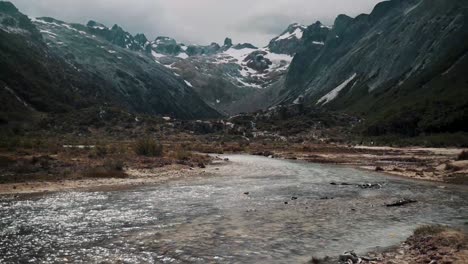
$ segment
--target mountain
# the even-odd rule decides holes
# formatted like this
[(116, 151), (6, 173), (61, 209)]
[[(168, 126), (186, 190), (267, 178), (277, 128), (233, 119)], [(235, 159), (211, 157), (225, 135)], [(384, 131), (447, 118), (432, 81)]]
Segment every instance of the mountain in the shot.
[(303, 47), (302, 33), (307, 27), (297, 24), (291, 24), (285, 32), (272, 40), (268, 46), (259, 48), (249, 43), (240, 43), (234, 44), (232, 39), (226, 38), (222, 46), (214, 42), (208, 46), (196, 45), (187, 46), (169, 37), (159, 37), (149, 43), (153, 57), (158, 61), (185, 79), (209, 105), (228, 115), (247, 111), (260, 109), (262, 104), (255, 104), (250, 98), (261, 97), (262, 91), (267, 88), (276, 85), (286, 73), (295, 53)]
[(308, 26), (293, 23), (265, 46), (260, 48), (248, 43), (235, 43), (227, 37), (221, 45), (215, 42), (208, 45), (187, 45), (165, 35), (150, 40), (143, 33), (133, 36), (118, 25), (110, 27), (96, 21), (89, 21), (86, 25), (72, 24), (50, 18), (38, 18), (31, 21), (8, 2), (0, 2), (0, 51), (1, 65), (0, 92), (2, 100), (0, 122), (17, 117), (32, 116), (23, 113), (64, 112), (103, 105), (116, 106), (131, 112), (190, 118), (216, 117), (221, 113), (229, 115), (266, 109), (280, 105), (305, 104), (307, 109), (319, 108), (342, 112), (363, 118), (362, 131), (366, 135), (375, 136), (396, 134), (410, 136), (440, 133), (468, 132), (468, 78), (465, 73), (468, 61), (468, 2), (435, 0), (391, 0), (378, 3), (370, 14), (362, 14), (354, 18), (340, 14), (332, 26), (327, 26), (318, 21)]
[[(294, 57), (283, 85), (273, 92), (278, 96), (272, 100), (278, 104), (289, 104), (300, 101), (307, 104), (332, 110), (344, 111), (365, 117), (366, 123), (364, 132), (369, 135), (401, 134), (411, 136), (429, 133), (438, 133), (468, 131), (468, 77), (465, 72), (468, 67), (468, 1), (418, 0), (392, 0), (379, 3), (370, 14), (363, 14), (353, 18), (343, 15), (337, 17), (332, 28), (323, 27), (317, 23), (308, 27), (303, 33), (304, 45)], [(292, 35), (301, 35), (290, 29), (287, 34)]]
[(96, 22), (87, 25), (70, 24), (51, 18), (39, 18), (32, 21), (26, 16), (19, 12), (13, 4), (1, 1), (0, 6), (0, 89), (1, 98), (0, 122), (4, 123), (39, 115), (43, 113), (64, 113), (92, 107), (117, 107), (130, 112), (157, 115), (166, 115), (181, 118), (199, 118), (218, 117), (219, 113), (207, 105), (184, 80), (143, 52), (137, 40), (118, 26), (114, 26), (110, 29)]
[[(115, 104), (131, 111), (153, 114), (169, 115), (185, 118), (216, 117), (216, 111), (229, 115), (262, 108), (266, 103), (252, 104), (250, 98), (261, 97), (263, 90), (282, 82), (294, 55), (303, 45), (302, 36), (307, 27), (297, 24), (292, 24), (280, 35), (272, 40), (268, 46), (259, 48), (249, 43), (233, 43), (232, 39), (226, 38), (223, 45), (214, 42), (208, 45), (186, 45), (166, 36), (160, 36), (150, 41), (143, 33), (134, 36), (117, 25), (109, 27), (95, 20), (89, 21), (86, 25), (74, 24), (46, 17), (33, 19), (31, 25), (41, 33), (42, 48), (72, 69), (69, 73), (79, 72), (75, 77), (84, 82), (93, 79), (93, 84), (103, 91), (92, 97), (102, 96), (106, 104)], [(88, 84), (83, 88), (74, 89), (79, 93), (92, 85)], [(83, 98), (89, 102), (88, 93), (84, 91)], [(71, 92), (64, 89), (60, 92), (68, 96)], [(89, 74), (94, 78), (78, 76)], [(101, 100), (91, 100), (98, 105)], [(49, 105), (61, 105), (58, 101)], [(46, 93), (48, 88), (40, 89)], [(38, 57), (38, 61), (47, 59)], [(31, 99), (24, 97), (25, 102)]]
[[(246, 111), (252, 109), (251, 105), (243, 106), (246, 99), (260, 94), (262, 89), (269, 87), (279, 81), (286, 73), (293, 56), (294, 46), (286, 44), (297, 40), (290, 38), (285, 38), (277, 41), (289, 47), (289, 51), (282, 51), (276, 47), (276, 52), (271, 51), (269, 46), (260, 49), (249, 43), (240, 43), (234, 44), (230, 38), (226, 38), (222, 46), (214, 42), (209, 45), (186, 45), (166, 36), (160, 36), (151, 41), (143, 34), (132, 35), (116, 25), (110, 28), (103, 24), (93, 20), (88, 22), (86, 26), (77, 24), (70, 24), (50, 18), (38, 18), (33, 21), (35, 26), (40, 29), (49, 47), (63, 57), (72, 51), (74, 58), (90, 58), (80, 62), (94, 71), (100, 71), (109, 76), (108, 71), (113, 67), (112, 62), (104, 63), (95, 58), (102, 58), (92, 53), (98, 51), (105, 56), (121, 58), (116, 62), (128, 65), (130, 70), (138, 68), (127, 64), (131, 62), (121, 56), (111, 56), (102, 51), (106, 51), (111, 54), (116, 54), (119, 50), (124, 53), (131, 51), (151, 60), (158, 67), (164, 66), (170, 72), (187, 86), (196, 92), (197, 96), (212, 108), (227, 115)], [(294, 24), (287, 28), (297, 27), (303, 30), (305, 26)], [(76, 36), (81, 37), (83, 41), (77, 41)], [(128, 84), (117, 85), (122, 88)], [(189, 99), (186, 104), (192, 105)], [(184, 106), (182, 101), (178, 106)], [(114, 77), (110, 81), (115, 82)], [(296, 44), (297, 49), (301, 46)], [(97, 42), (90, 42), (90, 39)]]

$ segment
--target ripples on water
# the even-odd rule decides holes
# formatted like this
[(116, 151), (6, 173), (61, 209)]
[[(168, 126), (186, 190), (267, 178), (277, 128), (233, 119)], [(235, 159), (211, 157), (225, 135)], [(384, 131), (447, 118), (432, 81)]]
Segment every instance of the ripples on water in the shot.
[[(376, 246), (387, 246), (397, 243), (407, 237), (417, 225), (435, 223), (461, 225), (468, 219), (468, 196), (466, 190), (452, 189), (442, 189), (435, 185), (382, 177), (381, 175), (347, 168), (292, 162), (247, 156), (232, 156), (233, 163), (220, 167), (216, 177), (194, 179), (190, 181), (169, 183), (164, 185), (113, 192), (72, 192), (52, 194), (33, 198), (11, 199), (0, 199), (0, 263), (16, 263), (20, 262), (45, 263), (79, 262), (86, 263), (182, 263), (186, 262), (203, 263), (268, 263), (303, 262), (313, 255), (335, 255), (347, 250), (367, 251)], [(363, 190), (354, 186), (331, 186), (332, 181), (358, 183), (371, 182), (385, 185), (381, 190)], [(387, 208), (383, 204), (402, 197), (417, 199), (418, 203), (398, 208)], [(298, 200), (291, 201), (291, 196), (297, 196)]]

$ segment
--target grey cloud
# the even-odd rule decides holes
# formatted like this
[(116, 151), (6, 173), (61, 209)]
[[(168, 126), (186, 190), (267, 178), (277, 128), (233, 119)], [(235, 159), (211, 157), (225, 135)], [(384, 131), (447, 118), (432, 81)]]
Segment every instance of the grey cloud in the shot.
[(343, 13), (354, 16), (364, 12), (369, 13), (373, 6), (382, 0), (239, 0), (233, 1), (219, 0), (75, 0), (11, 0), (23, 12), (31, 16), (49, 16), (69, 22), (85, 23), (92, 19), (110, 26), (117, 23), (132, 33), (145, 33), (150, 39), (160, 35), (171, 36), (183, 42), (206, 44), (214, 41), (221, 42), (227, 36), (233, 38), (235, 42), (250, 42), (261, 46), (267, 44), (270, 39), (281, 32), (291, 23), (295, 22), (309, 24), (319, 20), (327, 24), (332, 24), (335, 17), (339, 14)]

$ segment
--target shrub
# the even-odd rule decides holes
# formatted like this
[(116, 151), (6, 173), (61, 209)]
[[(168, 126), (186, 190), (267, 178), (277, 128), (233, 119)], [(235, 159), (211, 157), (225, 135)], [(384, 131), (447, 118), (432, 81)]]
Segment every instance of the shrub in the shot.
[(110, 170), (110, 169), (103, 167), (97, 167), (95, 168), (89, 169), (85, 174), (86, 177), (91, 178), (126, 178), (127, 176), (127, 174), (125, 172), (121, 171)]
[(97, 145), (95, 149), (96, 155), (99, 157), (103, 157), (107, 155), (108, 153), (106, 146), (101, 145)]
[(0, 168), (7, 167), (11, 165), (15, 164), (15, 160), (9, 157), (5, 156), (0, 156)]
[(419, 237), (431, 236), (439, 234), (447, 230), (447, 228), (443, 226), (437, 225), (425, 225), (418, 228), (414, 231), (414, 236)]
[(122, 161), (116, 160), (108, 160), (103, 164), (105, 165), (89, 169), (85, 174), (86, 177), (93, 178), (125, 178), (128, 176), (124, 171), (124, 164)]
[(108, 160), (104, 163), (104, 167), (105, 167), (112, 170), (119, 171), (124, 171), (124, 169), (125, 165), (123, 161), (119, 160)]
[(182, 148), (178, 148), (175, 152), (175, 158), (178, 160), (184, 160), (186, 161), (191, 159), (192, 153)]
[(162, 156), (163, 152), (163, 146), (157, 142), (153, 139), (147, 138), (143, 139), (141, 139), (136, 142), (134, 148), (136, 154), (141, 156), (154, 157), (158, 157)]
[(468, 151), (462, 151), (458, 156), (458, 158), (456, 159), (461, 160), (468, 160)]

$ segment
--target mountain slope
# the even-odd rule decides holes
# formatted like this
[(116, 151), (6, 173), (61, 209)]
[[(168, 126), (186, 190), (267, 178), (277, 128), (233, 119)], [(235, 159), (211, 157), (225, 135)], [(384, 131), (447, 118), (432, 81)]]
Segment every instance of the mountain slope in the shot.
[[(36, 19), (33, 23), (9, 2), (0, 2), (0, 54), (1, 62), (0, 81), (3, 104), (1, 110), (4, 122), (13, 119), (13, 116), (28, 116), (22, 112), (47, 113), (66, 112), (88, 107), (105, 106), (116, 106), (131, 112), (159, 115), (168, 115), (180, 118), (195, 118), (218, 117), (218, 113), (203, 102), (190, 86), (172, 72), (141, 52), (136, 52), (137, 48), (121, 48), (125, 43), (115, 44), (119, 38), (115, 33), (111, 41), (97, 34), (88, 27), (76, 24), (69, 24), (49, 18)], [(121, 28), (115, 27), (111, 31), (122, 32)]]
[(468, 106), (468, 77), (463, 73), (467, 69), (468, 35), (468, 1), (416, 0), (393, 0), (379, 3), (369, 15), (364, 14), (354, 18), (342, 15), (337, 18), (332, 29), (327, 30), (323, 45), (308, 45), (294, 57), (287, 76), (280, 101), (284, 103), (291, 103), (301, 97), (309, 104), (336, 110), (342, 110), (362, 115), (367, 118), (366, 132), (371, 135), (394, 134), (417, 135), (423, 133), (432, 133), (468, 131), (468, 117), (465, 110)]

